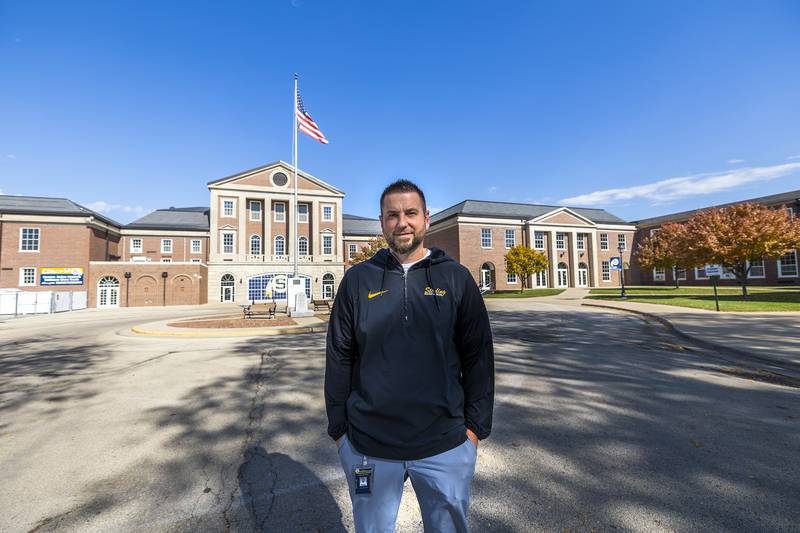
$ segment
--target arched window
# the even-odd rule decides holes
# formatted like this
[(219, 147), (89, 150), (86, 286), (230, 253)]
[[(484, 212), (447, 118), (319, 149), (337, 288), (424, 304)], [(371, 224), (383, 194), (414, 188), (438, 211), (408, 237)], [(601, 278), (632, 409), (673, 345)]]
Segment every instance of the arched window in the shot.
[(250, 238), (250, 255), (261, 255), (261, 237), (258, 235), (252, 235)]
[(226, 274), (222, 276), (220, 283), (221, 291), (220, 299), (221, 297), (221, 302), (233, 302), (235, 299), (235, 280), (232, 274)]
[(300, 236), (298, 242), (298, 255), (303, 256), (308, 256), (308, 239), (304, 236)]
[(323, 299), (333, 299), (334, 295), (334, 277), (332, 273), (327, 273), (323, 276), (322, 283), (322, 293)]
[(557, 267), (557, 287), (568, 287), (568, 267), (566, 263), (560, 262)]
[(279, 235), (274, 238), (274, 255), (285, 255), (285, 240), (283, 236)]
[(98, 282), (98, 290), (97, 307), (117, 307), (119, 299), (119, 288), (120, 284), (118, 278), (111, 276), (105, 276)]

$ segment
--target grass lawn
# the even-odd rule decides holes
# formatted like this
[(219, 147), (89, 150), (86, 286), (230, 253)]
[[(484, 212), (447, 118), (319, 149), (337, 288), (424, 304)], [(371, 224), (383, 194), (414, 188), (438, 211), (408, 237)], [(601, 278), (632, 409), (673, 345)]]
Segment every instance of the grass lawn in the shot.
[(527, 289), (522, 292), (518, 291), (514, 291), (486, 294), (484, 298), (523, 298), (549, 296), (556, 295), (562, 293), (565, 289), (549, 289)]
[[(744, 300), (741, 294), (741, 287), (718, 287), (720, 311), (765, 312), (784, 312), (791, 311), (800, 312), (800, 286), (787, 287), (748, 287), (748, 299)], [(658, 285), (657, 287), (626, 287), (627, 301), (650, 303), (714, 310), (715, 306), (712, 286), (677, 288)], [(590, 291), (589, 299), (612, 300), (619, 300), (620, 289), (594, 289)]]

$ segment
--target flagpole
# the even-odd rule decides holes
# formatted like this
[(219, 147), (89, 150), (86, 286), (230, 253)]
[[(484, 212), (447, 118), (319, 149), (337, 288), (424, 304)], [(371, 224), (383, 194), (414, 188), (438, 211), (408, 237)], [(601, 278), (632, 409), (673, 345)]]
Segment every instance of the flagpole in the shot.
[(298, 77), (295, 72), (294, 78), (293, 113), (293, 157), (294, 179), (294, 210), (291, 214), (294, 224), (293, 242), (290, 243), (294, 258), (293, 265), (294, 277), (296, 278), (298, 274), (298, 255), (299, 251), (297, 248), (299, 242), (298, 235), (298, 223), (297, 219), (298, 207), (298, 141), (297, 134), (298, 130), (297, 119), (297, 105), (298, 83)]

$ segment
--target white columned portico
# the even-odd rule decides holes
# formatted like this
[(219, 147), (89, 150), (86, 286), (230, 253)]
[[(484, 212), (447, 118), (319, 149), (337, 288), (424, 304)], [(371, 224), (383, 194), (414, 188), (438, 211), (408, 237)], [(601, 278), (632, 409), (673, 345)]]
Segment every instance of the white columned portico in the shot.
[(241, 257), (241, 261), (245, 259), (242, 255), (246, 255), (250, 252), (248, 244), (249, 237), (247, 234), (247, 196), (243, 193), (241, 193), (236, 196), (238, 205), (237, 229), (238, 237), (238, 247), (237, 254)]
[(262, 211), (263, 231), (264, 235), (263, 236), (262, 253), (264, 256), (265, 261), (271, 261), (273, 244), (271, 227), (272, 223), (272, 197), (266, 194), (262, 197), (263, 204)]
[(319, 231), (319, 221), (321, 216), (320, 209), (320, 204), (318, 200), (313, 200), (310, 207), (311, 229), (309, 237), (310, 241), (310, 250), (309, 252), (312, 256), (315, 263), (318, 259), (321, 252), (321, 245), (320, 241), (321, 239)]
[(570, 238), (570, 248), (572, 257), (569, 265), (572, 270), (573, 277), (572, 286), (577, 288), (579, 285), (579, 276), (578, 265), (581, 261), (578, 255), (577, 242), (577, 237), (578, 233), (575, 229), (569, 232)]
[(550, 278), (548, 285), (552, 288), (556, 288), (558, 285), (558, 277), (557, 266), (559, 261), (558, 252), (556, 248), (556, 232), (551, 230), (547, 232), (547, 236), (551, 252)]

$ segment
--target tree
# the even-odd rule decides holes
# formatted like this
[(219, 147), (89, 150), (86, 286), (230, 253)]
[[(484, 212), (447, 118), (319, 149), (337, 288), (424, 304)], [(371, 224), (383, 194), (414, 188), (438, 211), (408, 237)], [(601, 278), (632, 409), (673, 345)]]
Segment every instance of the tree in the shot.
[(800, 221), (791, 219), (783, 209), (773, 209), (759, 204), (743, 203), (722, 208), (705, 211), (693, 216), (686, 224), (687, 242), (687, 253), (693, 266), (701, 266), (707, 264), (720, 264), (734, 274), (737, 280), (741, 284), (743, 297), (747, 298), (747, 282), (751, 261), (780, 257), (789, 251), (800, 246)]
[(526, 287), (528, 278), (534, 274), (548, 269), (548, 257), (543, 253), (524, 246), (519, 245), (512, 247), (505, 256), (506, 266), (506, 272), (509, 274), (515, 274), (521, 278), (521, 293)]
[(383, 236), (381, 235), (377, 235), (369, 240), (366, 245), (361, 247), (360, 249), (353, 257), (350, 261), (351, 266), (367, 260), (374, 256), (381, 248), (387, 248), (388, 246)]
[(646, 238), (638, 245), (636, 253), (636, 260), (640, 267), (646, 270), (657, 268), (673, 269), (676, 287), (680, 287), (677, 272), (677, 268), (687, 268), (691, 266), (692, 260), (688, 253), (688, 241), (686, 225), (673, 223), (662, 226), (659, 231)]

